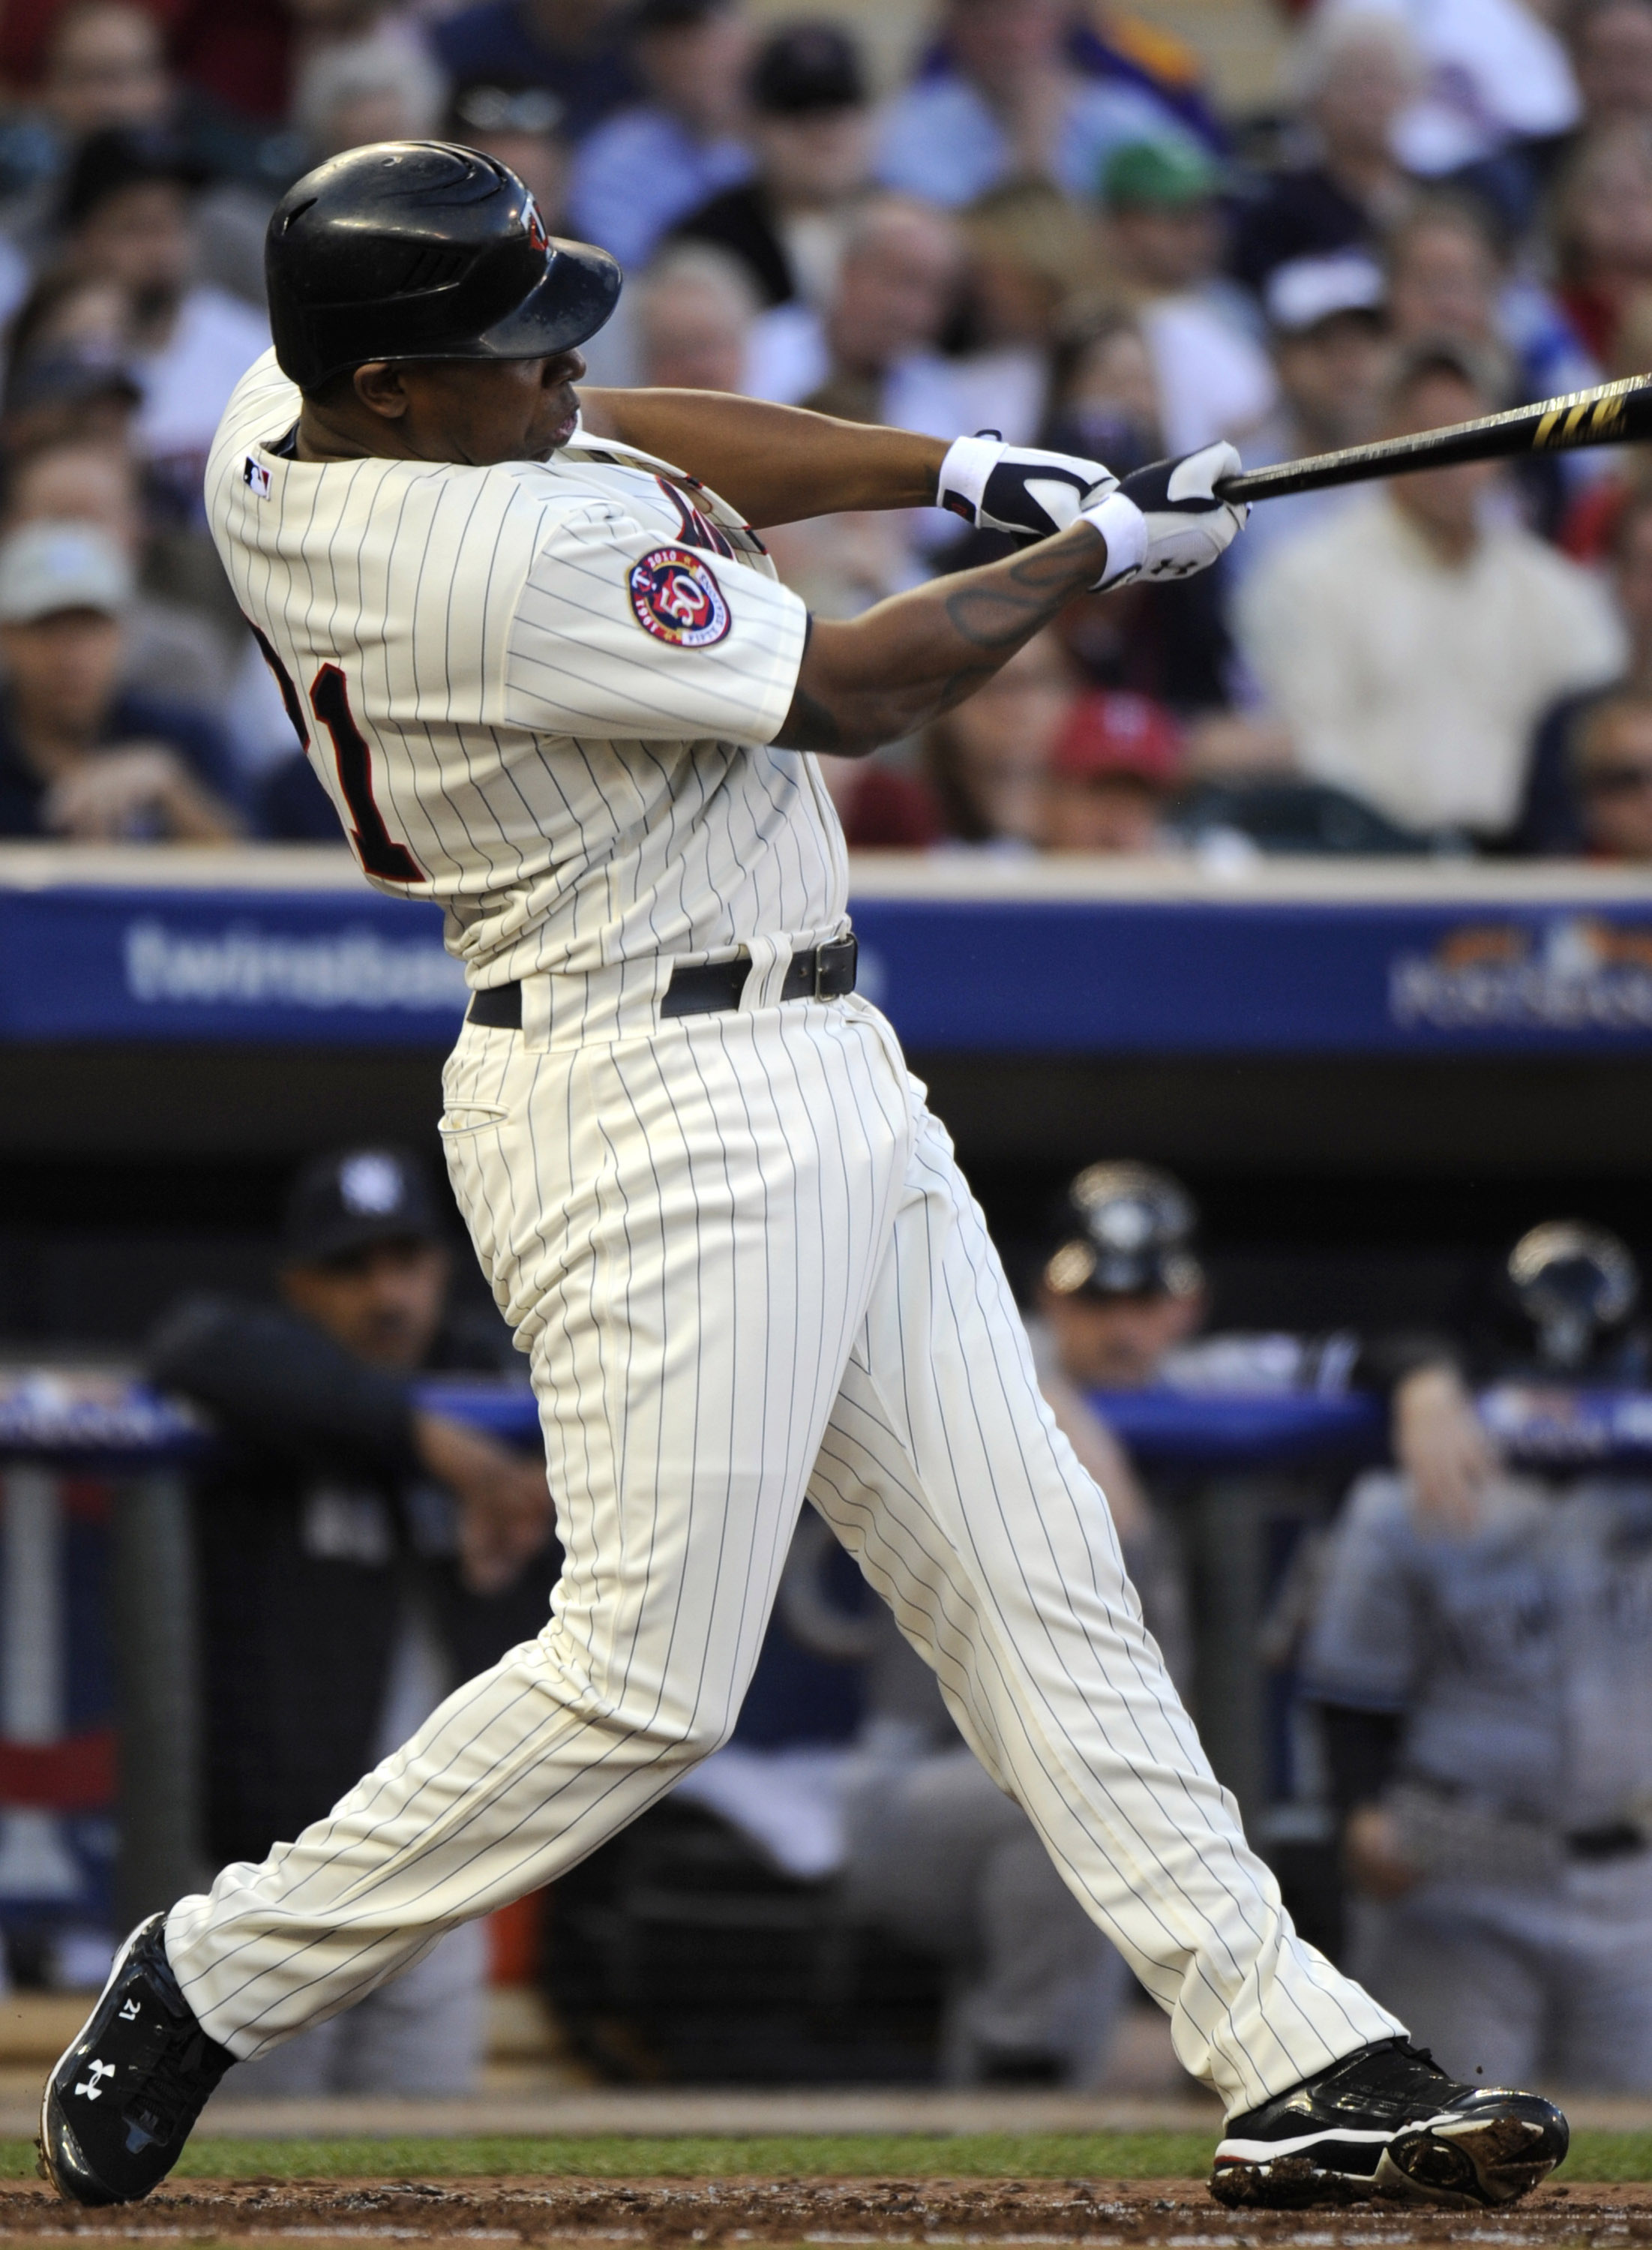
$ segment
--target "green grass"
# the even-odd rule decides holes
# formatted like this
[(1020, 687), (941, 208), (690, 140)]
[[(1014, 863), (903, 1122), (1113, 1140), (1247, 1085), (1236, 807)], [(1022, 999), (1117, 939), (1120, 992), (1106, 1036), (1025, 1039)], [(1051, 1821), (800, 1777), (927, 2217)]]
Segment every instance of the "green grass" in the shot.
[[(369, 2139), (321, 2141), (200, 2140), (189, 2146), (176, 2177), (197, 2178), (416, 2179), (552, 2177), (682, 2178), (864, 2177), (1107, 2179), (1202, 2178), (1208, 2165), (1214, 2135), (1166, 2132), (1131, 2134), (815, 2136), (738, 2138), (598, 2136), (556, 2138)], [(1581, 2132), (1562, 2176), (1579, 2183), (1652, 2180), (1652, 2133)], [(0, 2140), (0, 2178), (31, 2178), (35, 2165), (31, 2143)]]

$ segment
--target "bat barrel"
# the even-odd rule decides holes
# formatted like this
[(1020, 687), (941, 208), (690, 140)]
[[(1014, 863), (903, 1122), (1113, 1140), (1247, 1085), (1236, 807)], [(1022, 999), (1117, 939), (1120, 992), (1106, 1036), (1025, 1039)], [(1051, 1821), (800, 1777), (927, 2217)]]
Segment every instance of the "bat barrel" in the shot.
[(1237, 473), (1217, 484), (1217, 494), (1226, 500), (1252, 501), (1471, 461), (1633, 441), (1652, 436), (1652, 377), (1636, 376), (1579, 393), (1442, 429), (1418, 432), (1325, 454)]

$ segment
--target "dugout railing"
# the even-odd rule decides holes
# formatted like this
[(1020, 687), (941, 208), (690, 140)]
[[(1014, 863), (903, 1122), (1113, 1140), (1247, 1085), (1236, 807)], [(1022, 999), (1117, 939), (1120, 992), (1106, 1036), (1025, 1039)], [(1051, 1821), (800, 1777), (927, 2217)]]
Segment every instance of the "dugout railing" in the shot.
[[(185, 1409), (116, 1373), (31, 1368), (0, 1377), (0, 1918), (103, 1914), (119, 1926), (192, 1888), (208, 1873), (202, 1840), (196, 1638), (189, 1478), (211, 1433)], [(1265, 1626), (1292, 1541), (1304, 1525), (1324, 1522), (1352, 1474), (1385, 1453), (1381, 1403), (1363, 1394), (1195, 1395), (1159, 1388), (1098, 1396), (1097, 1403), (1156, 1485), (1173, 1494), (1194, 1593), (1198, 1708), (1213, 1760), (1252, 1820), (1263, 1824), (1280, 1792)], [(1506, 1387), (1483, 1395), (1481, 1410), (1511, 1459), (1553, 1468), (1652, 1460), (1652, 1393)], [(532, 1446), (539, 1435), (532, 1395), (515, 1384), (450, 1381), (423, 1386), (424, 1403)]]

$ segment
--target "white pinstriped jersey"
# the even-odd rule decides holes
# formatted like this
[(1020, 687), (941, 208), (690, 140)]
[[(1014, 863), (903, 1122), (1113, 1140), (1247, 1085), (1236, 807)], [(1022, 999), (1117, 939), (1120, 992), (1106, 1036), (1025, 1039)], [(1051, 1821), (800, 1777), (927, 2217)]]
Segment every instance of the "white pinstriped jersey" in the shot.
[(294, 427), (301, 400), (269, 354), (244, 376), (227, 409), (206, 471), (208, 519), (238, 600), (277, 667), (292, 716), (368, 876), (382, 890), (438, 900), (447, 911), (447, 942), (479, 985), (546, 970), (582, 972), (640, 956), (725, 954), (769, 935), (807, 945), (834, 934), (845, 912), (846, 870), (841, 829), (813, 759), (767, 747), (789, 707), (806, 636), (806, 613), (737, 515), (664, 464), (621, 445), (579, 439), (547, 461), (478, 467), (377, 459), (314, 466), (272, 452)]

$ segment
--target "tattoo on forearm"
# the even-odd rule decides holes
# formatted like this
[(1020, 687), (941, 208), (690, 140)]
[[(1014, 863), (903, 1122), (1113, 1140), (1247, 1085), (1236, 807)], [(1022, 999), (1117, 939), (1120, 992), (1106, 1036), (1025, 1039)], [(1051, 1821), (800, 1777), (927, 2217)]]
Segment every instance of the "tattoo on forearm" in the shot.
[[(1085, 542), (1076, 552), (1070, 539), (1035, 549), (1008, 564), (990, 565), (960, 583), (928, 612), (928, 645), (909, 659), (916, 677), (904, 687), (890, 686), (883, 694), (861, 687), (836, 708), (799, 685), (774, 746), (791, 749), (854, 755), (878, 739), (891, 740), (960, 703), (1101, 573), (1095, 542)], [(980, 652), (976, 661), (956, 662), (969, 651)], [(951, 659), (953, 668), (942, 674), (939, 667)], [(940, 590), (924, 590), (927, 601)], [(947, 627), (956, 640), (948, 647)]]
[(1056, 617), (1072, 597), (1100, 575), (1094, 556), (1078, 557), (1037, 547), (1015, 561), (1002, 578), (994, 572), (997, 583), (965, 585), (948, 597), (945, 612), (957, 633), (973, 645), (990, 652), (1016, 646)]

